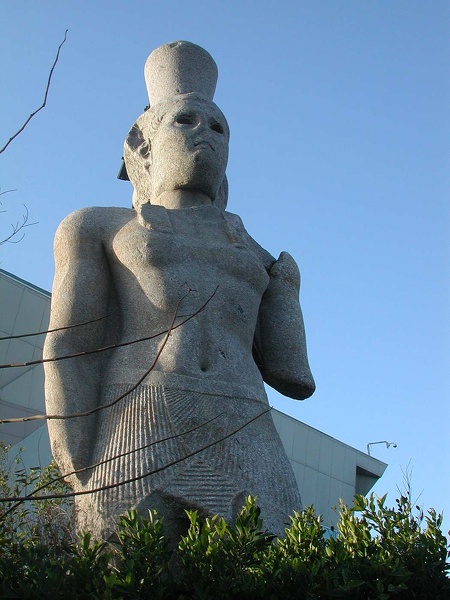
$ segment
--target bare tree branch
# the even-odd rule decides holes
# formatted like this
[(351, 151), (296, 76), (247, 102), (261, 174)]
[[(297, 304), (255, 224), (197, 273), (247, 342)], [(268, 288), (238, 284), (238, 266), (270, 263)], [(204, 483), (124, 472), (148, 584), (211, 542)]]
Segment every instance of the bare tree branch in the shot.
[[(111, 313), (99, 318), (72, 325), (46, 330), (39, 331), (30, 333), (5, 336), (0, 337), (0, 342), (16, 339), (20, 339), (28, 337), (35, 337), (60, 331), (64, 331), (98, 322), (113, 316), (116, 314), (121, 314), (118, 312), (113, 312)], [(158, 334), (156, 334), (150, 338), (139, 338), (131, 342), (127, 342), (126, 344), (135, 343), (142, 341), (146, 341), (158, 335), (163, 335), (168, 331), (164, 330)], [(12, 363), (10, 364), (0, 365), (0, 368), (10, 368), (14, 366), (30, 366), (30, 363)], [(181, 318), (191, 317), (191, 314), (179, 314), (178, 317)], [(182, 323), (176, 325), (172, 328), (174, 329), (178, 328)], [(95, 350), (96, 352), (100, 350)]]
[(138, 481), (162, 471), (175, 465), (204, 451), (217, 444), (222, 442), (231, 437), (265, 414), (271, 411), (273, 407), (269, 407), (239, 427), (235, 429), (226, 435), (216, 440), (167, 464), (135, 477), (111, 484), (89, 490), (83, 490), (76, 492), (72, 492), (61, 494), (51, 494), (40, 496), (33, 496), (33, 494), (23, 496), (1, 497), (0, 503), (11, 502), (21, 502), (29, 500), (44, 500), (68, 498), (95, 493), (115, 488)]
[[(205, 309), (206, 305), (212, 300), (218, 289), (218, 285), (213, 293), (199, 309), (190, 315), (181, 323), (174, 325), (176, 319), (178, 315), (178, 309), (183, 299), (192, 291), (188, 290), (184, 296), (178, 301), (171, 324), (168, 330), (151, 336), (146, 339), (152, 339), (160, 335), (167, 334), (152, 363), (137, 382), (126, 392), (109, 403), (98, 406), (88, 411), (66, 415), (34, 415), (26, 417), (20, 417), (0, 420), (0, 424), (7, 424), (39, 420), (62, 420), (87, 416), (113, 406), (136, 389), (154, 368), (173, 330), (181, 326)], [(80, 356), (94, 352), (98, 352), (136, 343), (136, 339), (135, 341), (119, 344), (89, 352), (62, 357), (65, 358), (71, 358)], [(42, 361), (37, 361), (37, 364), (48, 361), (57, 359), (46, 359)]]
[[(165, 334), (170, 330), (165, 330), (155, 334), (141, 338), (136, 339), (91, 350), (73, 354), (60, 356), (54, 358), (42, 359), (20, 363), (12, 363), (0, 364), (0, 369), (16, 368), (32, 366), (49, 362), (53, 362), (70, 359), (107, 351), (150, 340)], [(187, 315), (185, 319), (172, 327), (172, 330), (179, 328), (202, 311), (211, 300), (217, 291), (218, 285), (215, 290), (208, 300), (196, 311), (194, 313)], [(184, 318), (184, 316), (178, 315), (179, 318)], [(1, 424), (4, 421), (0, 421)]]
[(28, 223), (29, 215), (27, 207), (23, 204), (25, 212), (22, 216), (22, 222), (17, 221), (14, 225), (14, 223), (11, 224), (12, 229), (12, 233), (4, 239), (0, 241), (0, 246), (6, 243), (18, 243), (24, 238), (24, 234), (22, 231), (22, 236), (18, 239), (13, 239), (17, 234), (27, 227), (37, 224), (38, 222)]
[(66, 29), (63, 40), (59, 46), (57, 52), (56, 57), (51, 68), (48, 78), (44, 98), (42, 105), (31, 114), (20, 128), (6, 143), (0, 150), (0, 154), (4, 152), (14, 139), (23, 131), (34, 116), (43, 109), (46, 105), (48, 95), (52, 77), (54, 70), (59, 59), (60, 52), (63, 45), (66, 41), (68, 29), (67, 31)]
[[(2, 192), (0, 192), (0, 196), (5, 194), (17, 191), (17, 189), (9, 189), (11, 190), (6, 190)], [(7, 212), (4, 210), (2, 211), (0, 211), (1, 212)]]
[(85, 322), (67, 326), (53, 329), (30, 333), (16, 335), (10, 336), (6, 336), (0, 337), (0, 341), (4, 341), (16, 339), (21, 339), (27, 337), (33, 337), (43, 335), (60, 331), (63, 331), (95, 323), (108, 318), (117, 313), (113, 313), (94, 319)]
[(183, 432), (157, 440), (137, 448), (111, 457), (94, 464), (63, 474), (48, 481), (44, 484), (34, 489), (32, 493), (17, 502), (6, 511), (0, 515), (0, 524), (5, 517), (16, 509), (21, 504), (29, 499), (30, 496), (36, 496), (39, 492), (57, 482), (65, 479), (70, 476), (91, 470), (100, 466), (118, 459), (146, 449), (154, 446), (158, 444), (185, 436), (194, 432), (209, 424), (227, 413), (222, 412), (197, 426)]

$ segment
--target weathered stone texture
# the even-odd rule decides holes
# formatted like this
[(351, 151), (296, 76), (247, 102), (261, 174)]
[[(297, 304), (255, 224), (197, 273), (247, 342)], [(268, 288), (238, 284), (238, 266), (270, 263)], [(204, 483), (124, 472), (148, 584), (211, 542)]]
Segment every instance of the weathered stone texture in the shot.
[(281, 534), (288, 514), (302, 505), (293, 474), (268, 410), (263, 380), (290, 398), (305, 399), (315, 391), (308, 364), (302, 315), (298, 299), (300, 278), (296, 263), (286, 252), (276, 260), (248, 235), (239, 217), (225, 211), (227, 197), (226, 170), (229, 133), (226, 119), (212, 100), (218, 71), (208, 52), (186, 41), (159, 47), (147, 60), (146, 77), (152, 106), (135, 122), (126, 140), (124, 154), (127, 171), (134, 188), (133, 208), (86, 208), (69, 215), (59, 227), (55, 240), (56, 269), (52, 300), (51, 329), (86, 323), (48, 335), (44, 354), (49, 357), (80, 353), (113, 344), (112, 350), (46, 364), (46, 394), (48, 414), (92, 413), (86, 416), (49, 421), (53, 455), (76, 491), (100, 490), (77, 497), (79, 525), (105, 537), (113, 534), (116, 517), (131, 507), (159, 509), (173, 539), (186, 527), (184, 508), (195, 507), (204, 515), (219, 513), (232, 520), (248, 494), (256, 494), (272, 532)]

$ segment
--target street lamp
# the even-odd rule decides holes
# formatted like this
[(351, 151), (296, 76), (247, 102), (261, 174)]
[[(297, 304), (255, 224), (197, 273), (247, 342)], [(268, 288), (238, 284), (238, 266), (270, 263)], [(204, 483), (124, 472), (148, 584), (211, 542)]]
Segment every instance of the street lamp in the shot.
[(370, 447), (377, 444), (385, 444), (387, 449), (388, 448), (391, 446), (395, 448), (397, 448), (397, 444), (394, 442), (390, 442), (383, 440), (385, 441), (381, 441), (369, 443), (367, 445), (367, 452), (369, 456), (371, 456)]

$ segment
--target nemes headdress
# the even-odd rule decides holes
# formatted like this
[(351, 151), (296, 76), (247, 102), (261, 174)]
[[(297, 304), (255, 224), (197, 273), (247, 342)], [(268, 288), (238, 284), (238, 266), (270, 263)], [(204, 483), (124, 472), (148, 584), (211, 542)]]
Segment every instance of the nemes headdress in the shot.
[[(149, 108), (153, 108), (158, 104), (173, 99), (182, 94), (195, 93), (212, 102), (218, 77), (218, 71), (217, 66), (210, 54), (199, 46), (187, 41), (175, 41), (159, 47), (151, 52), (145, 64), (144, 75), (149, 98)], [(213, 203), (220, 208), (225, 209), (228, 196), (228, 186), (226, 176)], [(127, 169), (127, 153), (125, 150), (125, 160), (118, 175), (118, 179), (129, 180)], [(142, 115), (131, 129), (124, 146), (130, 145), (130, 136), (142, 117)]]

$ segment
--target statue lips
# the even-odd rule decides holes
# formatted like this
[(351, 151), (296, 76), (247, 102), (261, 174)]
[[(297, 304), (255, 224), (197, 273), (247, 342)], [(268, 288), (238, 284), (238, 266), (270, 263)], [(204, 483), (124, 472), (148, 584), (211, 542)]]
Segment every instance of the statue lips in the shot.
[(208, 147), (214, 152), (215, 152), (215, 148), (207, 141), (203, 140), (200, 140), (196, 142), (195, 141), (194, 146), (195, 148), (202, 147)]

